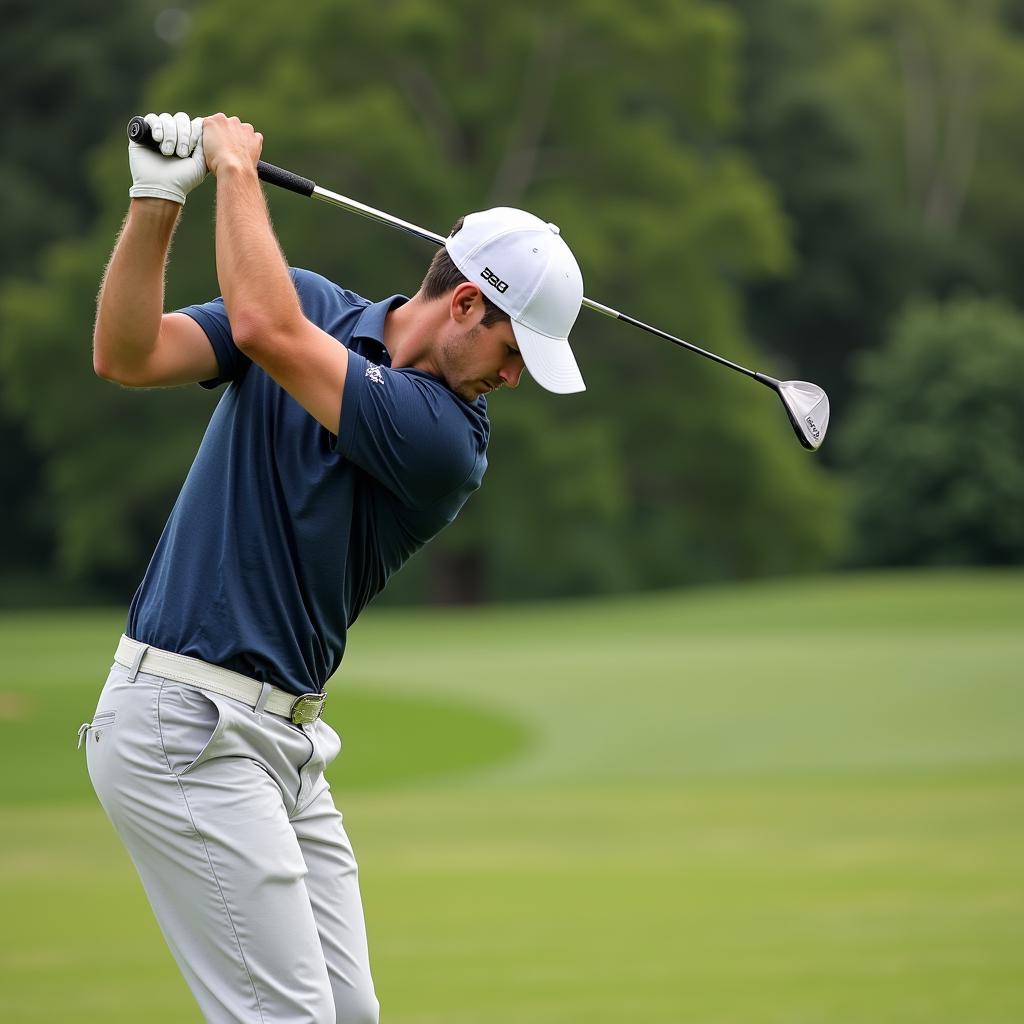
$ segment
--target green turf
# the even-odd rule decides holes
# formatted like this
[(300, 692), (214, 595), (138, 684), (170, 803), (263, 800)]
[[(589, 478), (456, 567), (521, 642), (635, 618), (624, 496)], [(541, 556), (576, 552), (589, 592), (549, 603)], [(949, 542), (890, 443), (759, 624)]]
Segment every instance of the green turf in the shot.
[[(386, 1024), (601, 1022), (1017, 1024), (1024, 1012), (1024, 572), (865, 576), (755, 585), (594, 602), (463, 612), (377, 612), (359, 621), (344, 670), (332, 683), (329, 717), (346, 739), (332, 781), (360, 857), (375, 971)], [(0, 903), (0, 1019), (15, 1021), (198, 1021), (123, 854), (91, 797), (73, 732), (90, 713), (121, 624), (121, 614), (10, 615), (0, 618)]]

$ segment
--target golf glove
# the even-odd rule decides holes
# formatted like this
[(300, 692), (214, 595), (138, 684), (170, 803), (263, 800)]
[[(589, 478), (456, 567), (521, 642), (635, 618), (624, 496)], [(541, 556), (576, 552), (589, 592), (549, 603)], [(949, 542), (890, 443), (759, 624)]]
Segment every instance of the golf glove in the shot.
[(144, 197), (161, 198), (184, 204), (188, 193), (206, 178), (207, 170), (202, 141), (203, 118), (191, 119), (186, 113), (180, 112), (174, 115), (148, 113), (144, 119), (149, 125), (154, 139), (161, 145), (159, 153), (133, 142), (129, 142), (129, 162), (133, 180), (129, 195), (133, 198)]

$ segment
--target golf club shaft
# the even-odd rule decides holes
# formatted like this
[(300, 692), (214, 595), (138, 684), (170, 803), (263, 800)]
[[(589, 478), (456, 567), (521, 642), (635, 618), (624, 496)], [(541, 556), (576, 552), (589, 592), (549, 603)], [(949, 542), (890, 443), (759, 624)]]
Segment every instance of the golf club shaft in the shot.
[[(362, 216), (400, 229), (415, 236), (439, 245), (444, 245), (444, 237), (352, 199), (310, 183), (314, 185), (308, 195)], [(653, 327), (584, 296), (583, 305), (599, 313), (641, 329), (753, 378), (757, 378), (757, 373), (686, 341)], [(261, 179), (269, 183), (276, 184), (276, 175), (281, 169), (261, 161), (258, 170)]]
[[(322, 188), (313, 181), (288, 170), (261, 160), (256, 166), (259, 179), (269, 184), (289, 190), (308, 198), (315, 198), (369, 219), (394, 227), (421, 239), (444, 246), (445, 237), (343, 195)], [(610, 318), (616, 319), (654, 335), (754, 379), (773, 389), (778, 383), (775, 379), (749, 369), (718, 355), (588, 298), (583, 297), (583, 305)], [(159, 151), (159, 144), (154, 141), (149, 124), (140, 116), (135, 116), (128, 122), (128, 139), (155, 151)]]

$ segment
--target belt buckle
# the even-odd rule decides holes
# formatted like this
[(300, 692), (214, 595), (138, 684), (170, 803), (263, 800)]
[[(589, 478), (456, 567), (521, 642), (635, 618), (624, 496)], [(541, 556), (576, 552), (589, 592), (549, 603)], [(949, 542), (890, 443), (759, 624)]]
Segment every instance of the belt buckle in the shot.
[(291, 706), (290, 717), (291, 722), (298, 725), (315, 722), (321, 716), (326, 698), (326, 694), (306, 694), (297, 698)]

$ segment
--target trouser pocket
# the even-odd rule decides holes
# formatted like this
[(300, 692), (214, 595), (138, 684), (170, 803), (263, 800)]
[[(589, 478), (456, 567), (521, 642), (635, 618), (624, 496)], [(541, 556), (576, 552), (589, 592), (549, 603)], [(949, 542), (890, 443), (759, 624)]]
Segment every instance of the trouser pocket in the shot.
[(162, 750), (169, 772), (178, 776), (187, 774), (215, 755), (227, 728), (228, 719), (221, 704), (221, 698), (206, 693), (197, 689), (165, 681), (160, 690), (157, 705), (157, 716)]
[(96, 743), (100, 741), (105, 730), (114, 726), (116, 719), (116, 711), (96, 712), (91, 722), (83, 723), (78, 730), (78, 749), (82, 747), (83, 743), (90, 739)]

